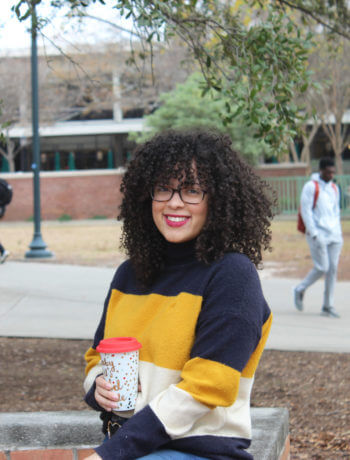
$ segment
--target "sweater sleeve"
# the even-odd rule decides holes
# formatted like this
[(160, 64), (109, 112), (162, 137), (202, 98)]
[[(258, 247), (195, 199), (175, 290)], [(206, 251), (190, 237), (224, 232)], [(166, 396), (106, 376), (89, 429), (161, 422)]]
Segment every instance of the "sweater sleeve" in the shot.
[[(204, 293), (202, 309), (198, 319), (196, 335), (189, 359), (182, 370), (180, 382), (176, 385), (171, 385), (152, 400), (145, 408), (138, 412), (122, 426), (112, 438), (97, 448), (96, 452), (105, 460), (138, 458), (158, 449), (171, 440), (183, 437), (191, 430), (196, 422), (217, 407), (227, 407), (233, 404), (237, 397), (241, 376), (252, 376), (262, 351), (261, 342), (267, 339), (268, 327), (262, 335), (263, 323), (269, 324), (270, 313), (262, 294), (259, 280), (255, 268), (245, 256), (238, 255), (240, 265), (228, 263), (221, 265), (208, 284)], [(252, 358), (257, 349), (259, 356)]]
[(340, 220), (340, 205), (341, 197), (340, 190), (338, 185), (334, 183), (332, 183), (332, 186), (334, 190), (335, 194), (335, 202), (334, 206), (335, 210), (334, 211), (335, 217), (336, 219)]

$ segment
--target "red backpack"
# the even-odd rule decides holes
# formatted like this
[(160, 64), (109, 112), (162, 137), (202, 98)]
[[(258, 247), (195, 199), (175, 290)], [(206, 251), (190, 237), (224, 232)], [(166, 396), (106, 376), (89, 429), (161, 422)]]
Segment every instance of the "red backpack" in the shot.
[[(306, 232), (306, 228), (301, 215), (300, 206), (299, 208), (297, 218), (297, 230), (301, 232), (301, 233), (305, 233)], [(315, 185), (315, 189), (314, 198), (312, 209), (314, 209), (316, 205), (319, 194), (319, 184), (317, 181), (313, 181)], [(333, 183), (332, 182), (332, 186), (335, 192), (336, 194), (337, 192), (337, 186)]]

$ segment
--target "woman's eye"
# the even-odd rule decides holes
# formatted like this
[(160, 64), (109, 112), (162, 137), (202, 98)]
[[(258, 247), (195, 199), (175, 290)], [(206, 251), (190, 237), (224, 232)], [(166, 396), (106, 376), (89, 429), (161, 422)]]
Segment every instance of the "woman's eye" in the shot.
[(167, 192), (169, 191), (169, 187), (164, 186), (160, 185), (156, 186), (154, 189), (155, 191), (160, 193), (163, 192)]
[(198, 189), (194, 188), (189, 188), (191, 189), (187, 189), (186, 192), (187, 193), (193, 195), (198, 195), (202, 192)]

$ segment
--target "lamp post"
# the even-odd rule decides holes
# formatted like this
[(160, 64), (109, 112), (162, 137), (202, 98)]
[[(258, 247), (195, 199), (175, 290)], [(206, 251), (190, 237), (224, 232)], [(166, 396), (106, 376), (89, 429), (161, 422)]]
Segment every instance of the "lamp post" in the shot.
[(47, 245), (45, 243), (42, 238), (41, 232), (40, 191), (40, 153), (39, 130), (38, 88), (38, 74), (37, 51), (37, 45), (36, 41), (37, 37), (37, 20), (35, 8), (35, 0), (32, 0), (31, 23), (31, 73), (32, 95), (32, 132), (33, 162), (32, 167), (33, 173), (34, 223), (34, 233), (32, 242), (29, 246), (30, 250), (26, 252), (25, 257), (28, 258), (49, 258), (53, 256), (52, 252), (46, 250)]

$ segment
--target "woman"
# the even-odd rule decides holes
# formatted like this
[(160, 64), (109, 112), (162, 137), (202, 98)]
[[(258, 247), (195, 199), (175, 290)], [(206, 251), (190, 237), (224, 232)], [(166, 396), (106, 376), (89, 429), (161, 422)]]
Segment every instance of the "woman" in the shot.
[[(139, 147), (124, 177), (121, 189), (124, 194), (120, 217), (124, 222), (122, 242), (130, 258), (118, 268), (112, 282), (92, 347), (87, 352), (86, 402), (95, 409), (101, 411), (105, 432), (109, 419), (114, 427), (122, 426), (88, 458), (105, 460), (142, 458), (151, 459), (252, 459), (246, 449), (250, 444), (250, 395), (254, 374), (270, 329), (271, 313), (264, 299), (255, 266), (261, 261), (262, 251), (269, 247), (272, 204), (264, 184), (232, 149), (228, 137), (202, 131), (182, 132), (170, 131), (157, 136)], [(102, 338), (133, 335), (141, 343), (139, 376), (140, 386), (135, 412), (112, 415), (119, 397), (101, 375), (100, 356), (95, 349)]]

